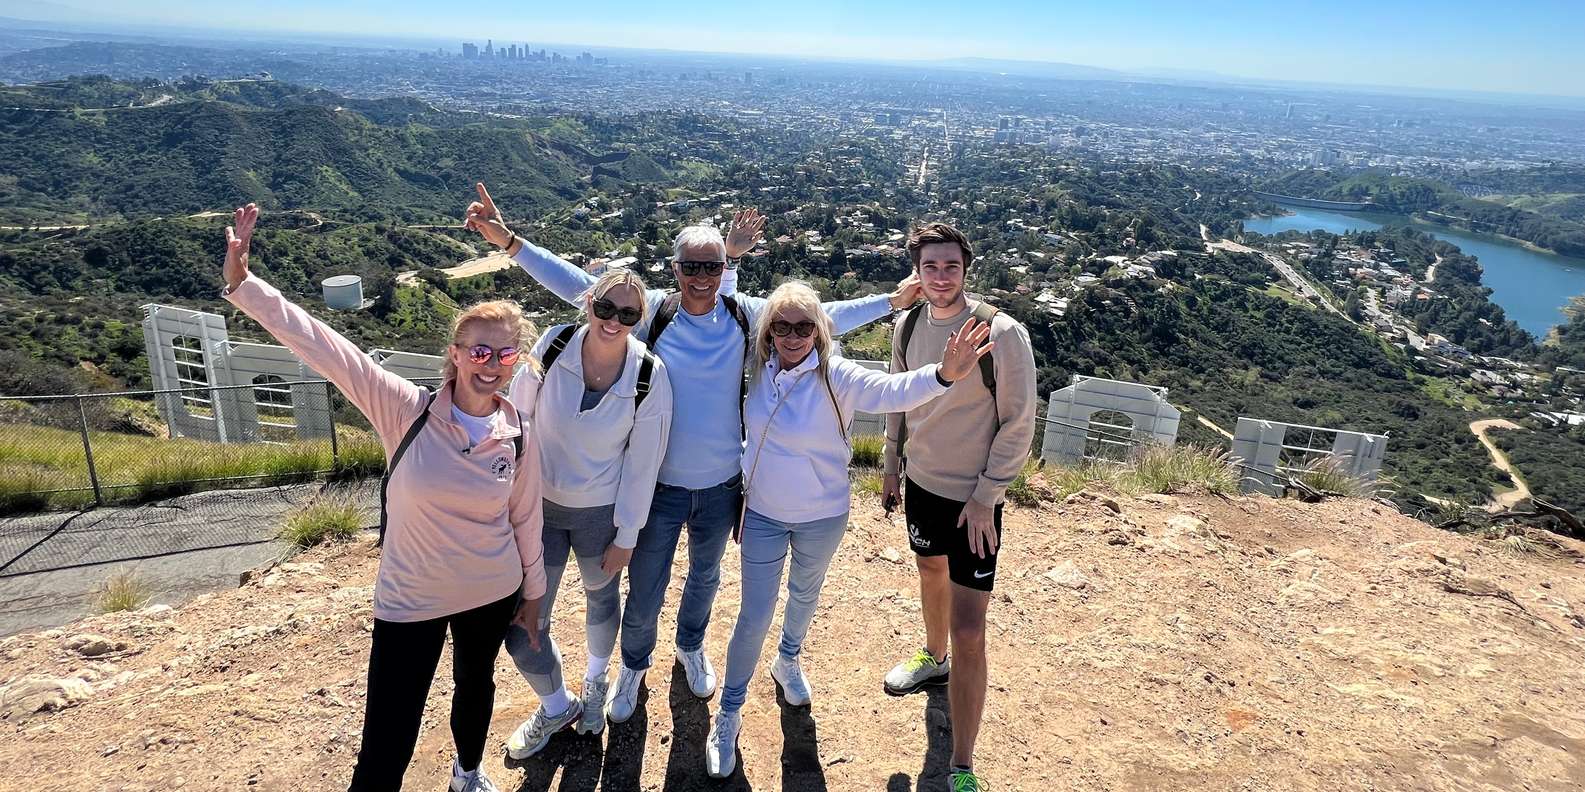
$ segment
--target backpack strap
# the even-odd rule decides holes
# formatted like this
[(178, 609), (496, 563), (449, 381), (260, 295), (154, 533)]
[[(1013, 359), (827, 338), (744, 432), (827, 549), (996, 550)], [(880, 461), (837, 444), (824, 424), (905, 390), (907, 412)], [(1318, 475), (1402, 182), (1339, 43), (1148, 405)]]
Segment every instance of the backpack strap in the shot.
[(656, 344), (660, 336), (675, 316), (680, 307), (681, 293), (673, 292), (663, 299), (650, 323), (646, 341), (646, 345), (652, 350), (656, 349)]
[(388, 523), (387, 501), (388, 486), (394, 470), (412, 443), (427, 423), (430, 413), (430, 409), (436, 396), (435, 390), (426, 385), (422, 386), (424, 393), (423, 407), (420, 413), (412, 422), (396, 448), (381, 478), (380, 503), (379, 542), (382, 546)]
[[(921, 302), (905, 314), (898, 341), (898, 352), (903, 371), (910, 370), (906, 358), (908, 346), (921, 314), (929, 304)], [(901, 412), (898, 434), (896, 441), (898, 456), (900, 460), (906, 460), (905, 447), (907, 434), (906, 417), (906, 412)], [(890, 372), (895, 374), (900, 372)]]
[(653, 375), (658, 359), (652, 352), (644, 351), (636, 382), (635, 413), (636, 413), (650, 392)]
[[(980, 357), (978, 361), (983, 383), (992, 396), (993, 402), (993, 410), (995, 410), (996, 388), (994, 361), (991, 354), (987, 354)], [(974, 307), (973, 318), (989, 326), (1000, 310), (984, 302), (980, 302)]]
[(541, 369), (547, 373), (568, 345), (578, 329), (578, 324), (569, 324), (562, 327), (552, 339), (541, 360)]

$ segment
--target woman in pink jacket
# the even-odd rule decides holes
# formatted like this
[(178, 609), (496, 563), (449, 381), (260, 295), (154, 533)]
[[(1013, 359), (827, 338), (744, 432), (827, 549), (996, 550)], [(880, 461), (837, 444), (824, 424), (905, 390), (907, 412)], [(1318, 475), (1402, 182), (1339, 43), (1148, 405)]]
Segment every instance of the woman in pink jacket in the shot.
[(447, 351), (444, 382), (434, 393), (379, 367), (355, 345), (248, 271), (248, 248), (259, 210), (252, 204), (237, 210), (227, 231), (224, 296), (338, 388), (371, 421), (389, 460), (406, 446), (386, 486), (383, 550), (374, 593), (374, 622), (362, 743), (350, 790), (399, 790), (418, 736), (424, 705), (449, 629), (452, 635), (454, 688), (450, 724), (457, 751), (450, 786), (451, 792), (497, 792), (480, 767), (493, 707), (495, 662), (509, 623), (536, 624), (545, 581), (541, 541), (540, 455), (527, 421), (499, 391), (509, 383), (520, 350), (534, 342), (533, 329), (513, 302), (476, 304), (458, 316)]

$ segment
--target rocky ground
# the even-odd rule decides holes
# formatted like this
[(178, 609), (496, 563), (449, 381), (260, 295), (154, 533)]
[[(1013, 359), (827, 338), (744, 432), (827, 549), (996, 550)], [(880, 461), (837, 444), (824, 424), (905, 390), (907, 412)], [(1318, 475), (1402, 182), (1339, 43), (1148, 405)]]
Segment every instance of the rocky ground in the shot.
[[(979, 756), (980, 768), (997, 790), (1561, 790), (1585, 787), (1585, 573), (1577, 542), (1540, 556), (1519, 545), (1439, 532), (1372, 501), (1333, 501), (1313, 506), (1264, 498), (1121, 497), (1081, 494), (1065, 502), (1008, 511), (1006, 546), (990, 618), (992, 685)], [(97, 617), (0, 641), (0, 790), (344, 789), (358, 744), (376, 551), (362, 543), (307, 552), (224, 593), (205, 595), (182, 607)], [(944, 692), (889, 699), (879, 685), (887, 668), (921, 641), (915, 582), (901, 524), (861, 497), (804, 654), (816, 697), (812, 709), (779, 707), (768, 673), (755, 677), (746, 709), (739, 774), (720, 784), (702, 777), (708, 704), (690, 697), (664, 643), (643, 714), (595, 739), (563, 734), (528, 765), (505, 766), (503, 740), (537, 703), (503, 655), (487, 767), (504, 790), (775, 789), (941, 790), (950, 749)], [(443, 789), (451, 754), (446, 722), (449, 666), (443, 662), (407, 786)], [(736, 556), (728, 559), (708, 649), (720, 669), (738, 595)], [(571, 669), (583, 662), (579, 598), (564, 595), (557, 628)]]

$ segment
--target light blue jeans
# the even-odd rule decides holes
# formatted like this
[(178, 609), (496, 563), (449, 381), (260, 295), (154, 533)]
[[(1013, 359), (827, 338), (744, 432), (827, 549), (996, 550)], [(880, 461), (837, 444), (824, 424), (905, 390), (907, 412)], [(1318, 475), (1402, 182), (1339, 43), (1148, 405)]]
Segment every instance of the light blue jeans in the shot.
[(657, 483), (648, 520), (639, 535), (628, 569), (629, 590), (621, 622), (620, 639), (623, 665), (636, 671), (650, 668), (657, 640), (658, 620), (671, 579), (674, 559), (683, 528), (687, 525), (689, 565), (677, 614), (676, 643), (682, 650), (698, 651), (703, 645), (720, 579), (720, 564), (739, 513), (742, 498), (739, 475), (725, 482), (699, 491)]
[(721, 705), (724, 712), (741, 710), (773, 617), (784, 564), (790, 552), (792, 561), (787, 583), (788, 595), (779, 650), (782, 657), (797, 658), (815, 612), (828, 567), (845, 533), (849, 513), (804, 523), (781, 523), (749, 509), (745, 517), (741, 548), (742, 572), (742, 603), (728, 650)]

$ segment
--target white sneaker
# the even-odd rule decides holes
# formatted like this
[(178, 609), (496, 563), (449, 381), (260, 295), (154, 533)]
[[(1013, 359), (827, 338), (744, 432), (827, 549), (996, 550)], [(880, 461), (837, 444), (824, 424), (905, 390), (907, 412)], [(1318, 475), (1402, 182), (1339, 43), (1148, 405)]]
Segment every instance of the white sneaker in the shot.
[(735, 768), (736, 760), (737, 739), (741, 726), (741, 712), (724, 712), (718, 711), (715, 717), (705, 745), (707, 775), (713, 778), (725, 778), (731, 775)]
[(703, 648), (690, 652), (677, 647), (677, 658), (682, 665), (691, 691), (698, 698), (709, 698), (713, 695), (716, 685), (716, 677), (715, 672)]
[(582, 714), (582, 702), (574, 699), (565, 711), (555, 716), (549, 716), (542, 706), (514, 732), (507, 742), (507, 755), (514, 760), (524, 760), (541, 751), (548, 743), (555, 733), (578, 721)]
[(950, 670), (950, 658), (937, 662), (928, 650), (920, 649), (916, 654), (896, 666), (886, 675), (883, 686), (886, 693), (895, 696), (906, 695), (917, 691), (927, 686), (948, 684)]
[(454, 760), (449, 788), (451, 792), (499, 792), (499, 790), (485, 774), (481, 766), (470, 772), (463, 772), (455, 759)]
[(624, 665), (619, 672), (616, 684), (611, 690), (606, 706), (606, 714), (612, 723), (623, 723), (632, 717), (637, 706), (637, 701), (647, 670), (636, 670), (628, 668)]
[(582, 717), (574, 726), (574, 731), (581, 735), (600, 734), (605, 726), (605, 704), (609, 686), (608, 678), (603, 675), (595, 681), (585, 680), (581, 697)]
[(790, 706), (807, 706), (811, 699), (811, 692), (798, 659), (785, 657), (779, 653), (771, 668), (771, 676), (781, 687), (784, 698)]

